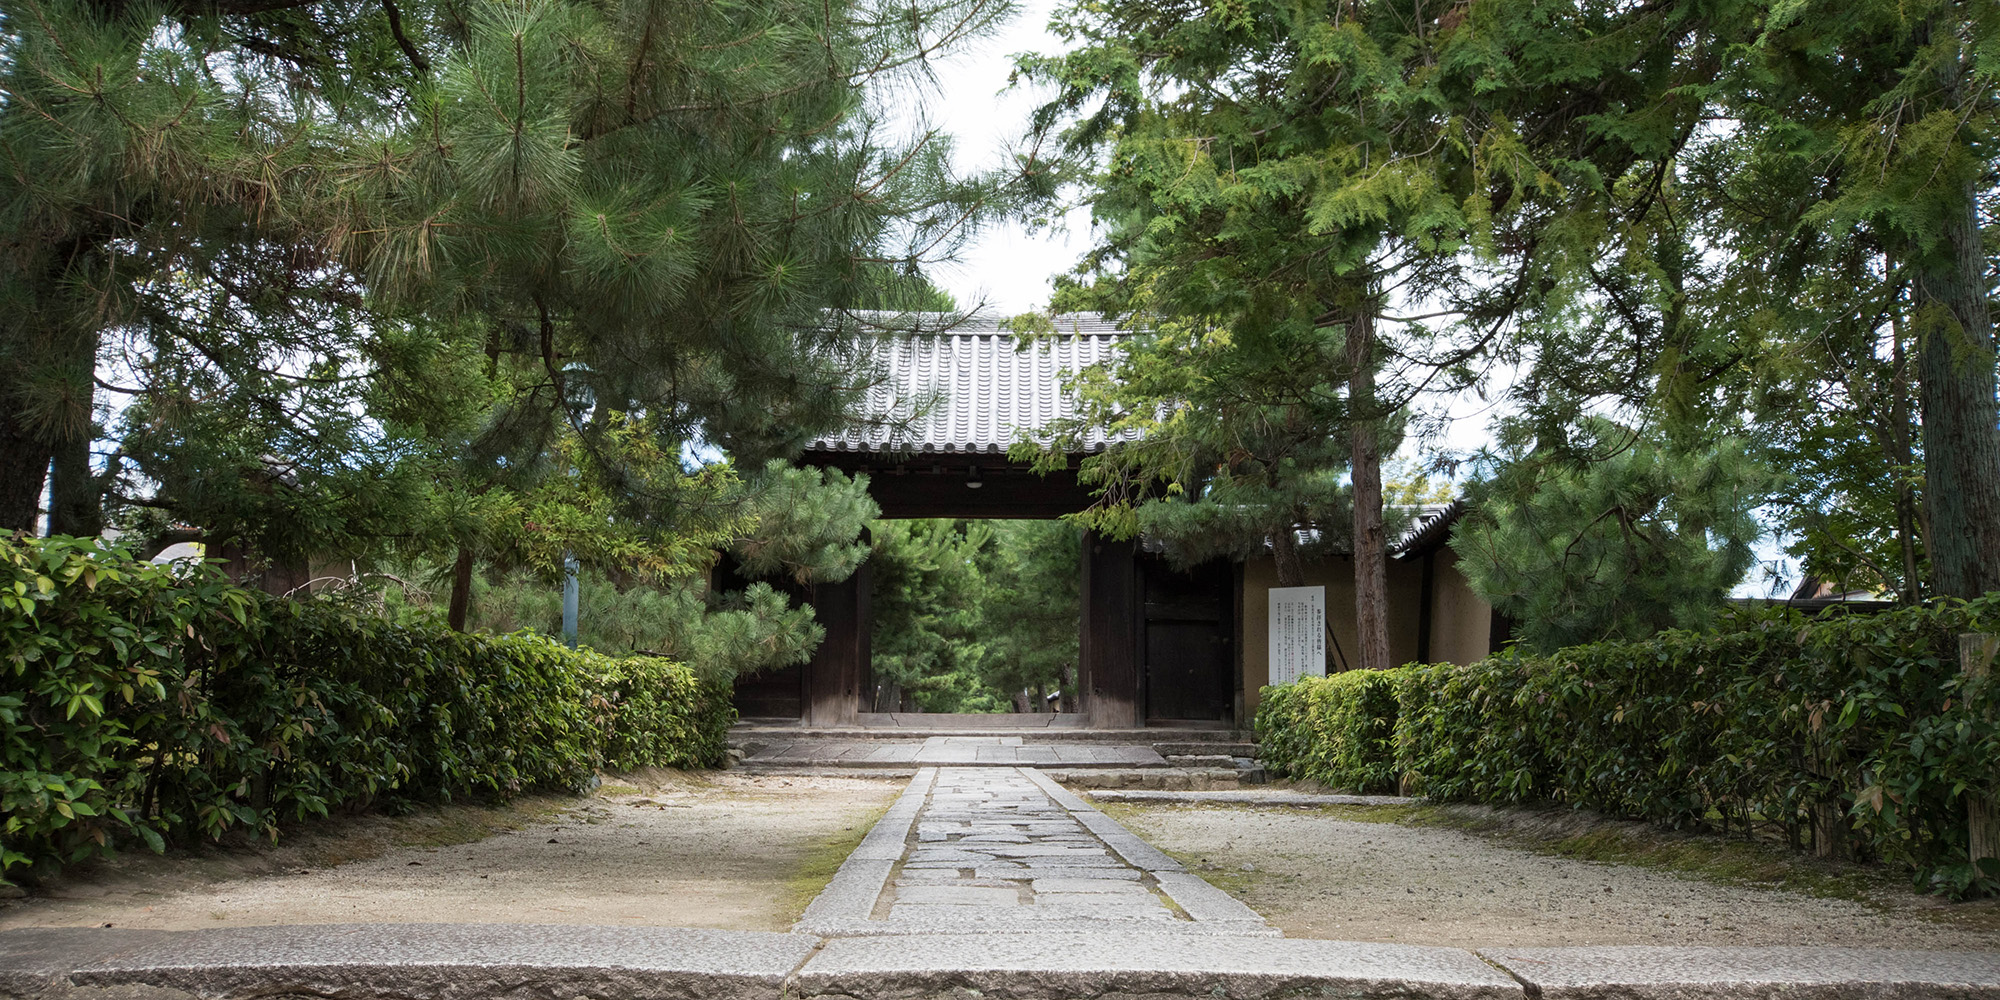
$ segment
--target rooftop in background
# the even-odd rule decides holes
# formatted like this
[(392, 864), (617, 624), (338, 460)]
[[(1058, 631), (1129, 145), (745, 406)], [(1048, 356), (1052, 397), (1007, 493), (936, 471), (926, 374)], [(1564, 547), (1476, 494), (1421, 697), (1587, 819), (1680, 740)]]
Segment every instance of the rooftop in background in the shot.
[[(926, 332), (885, 336), (877, 347), (881, 380), (869, 393), (862, 411), (871, 422), (809, 443), (807, 451), (903, 455), (1004, 454), (1021, 436), (1076, 413), (1074, 398), (1062, 389), (1065, 379), (1085, 367), (1114, 359), (1128, 334), (1096, 314), (1072, 313), (1052, 317), (1058, 335), (1025, 347), (992, 319), (975, 316), (950, 332)], [(1084, 453), (1101, 452), (1109, 439), (1095, 430), (1085, 439)]]
[(1453, 528), (1466, 511), (1466, 503), (1461, 499), (1440, 505), (1425, 505), (1415, 510), (1415, 518), (1401, 537), (1391, 543), (1389, 552), (1397, 558), (1416, 558), (1443, 547), (1448, 543)]

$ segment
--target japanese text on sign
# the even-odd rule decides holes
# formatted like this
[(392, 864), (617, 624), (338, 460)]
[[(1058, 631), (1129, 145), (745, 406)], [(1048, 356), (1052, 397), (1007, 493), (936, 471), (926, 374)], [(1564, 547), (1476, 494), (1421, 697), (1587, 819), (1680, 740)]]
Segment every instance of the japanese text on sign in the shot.
[(1269, 683), (1276, 685), (1291, 683), (1303, 676), (1325, 676), (1326, 654), (1325, 588), (1320, 586), (1269, 589)]

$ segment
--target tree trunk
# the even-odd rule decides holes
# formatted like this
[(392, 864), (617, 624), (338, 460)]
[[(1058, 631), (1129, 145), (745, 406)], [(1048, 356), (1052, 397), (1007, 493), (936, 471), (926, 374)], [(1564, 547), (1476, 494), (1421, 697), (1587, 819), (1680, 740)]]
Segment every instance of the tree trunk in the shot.
[(1391, 666), (1387, 622), (1386, 541), (1383, 519), (1379, 419), (1374, 392), (1374, 320), (1372, 297), (1364, 299), (1347, 328), (1347, 354), (1351, 370), (1349, 392), (1352, 445), (1353, 518), (1356, 625), (1359, 637), (1357, 666), (1362, 669), (1387, 669)]
[(1929, 553), (1935, 596), (1971, 598), (2000, 588), (2000, 402), (1996, 402), (1994, 340), (1984, 278), (1986, 262), (1973, 186), (1967, 184), (1957, 210), (1947, 219), (1946, 244), (1950, 256), (1939, 254), (1919, 273), (1914, 296), (1919, 332), (1925, 495), (1931, 528)]
[(1289, 523), (1272, 533), (1271, 539), (1276, 580), (1279, 587), (1296, 587), (1305, 585), (1302, 565), (1297, 549), (1296, 526)]
[(468, 547), (461, 547), (454, 562), (452, 582), (447, 615), (447, 625), (451, 630), (461, 632), (466, 630), (474, 562), (472, 550)]
[(100, 481), (91, 468), (92, 423), (86, 419), (82, 430), (69, 435), (55, 444), (49, 484), (50, 502), (49, 534), (89, 537), (101, 535), (104, 528)]
[[(30, 431), (21, 418), (23, 407), (16, 393), (0, 383), (0, 532), (19, 531), (34, 533), (39, 530), (40, 503), (52, 455), (48, 445)], [(5, 379), (9, 373), (0, 372), (0, 379)]]
[(1919, 521), (1921, 506), (1912, 478), (1912, 472), (1916, 464), (1912, 430), (1915, 424), (1909, 398), (1910, 372), (1905, 347), (1905, 335), (1900, 321), (1892, 321), (1891, 413), (1881, 433), (1898, 483), (1895, 507), (1903, 579), (1898, 598), (1904, 603), (1914, 605), (1921, 602), (1923, 585), (1920, 569)]

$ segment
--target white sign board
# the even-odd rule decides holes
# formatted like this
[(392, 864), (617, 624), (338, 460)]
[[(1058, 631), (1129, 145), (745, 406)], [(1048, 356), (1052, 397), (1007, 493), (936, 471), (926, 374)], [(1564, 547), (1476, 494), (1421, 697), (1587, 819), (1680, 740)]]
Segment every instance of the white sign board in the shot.
[(1288, 684), (1303, 676), (1325, 676), (1326, 646), (1325, 590), (1323, 586), (1275, 588), (1268, 589), (1269, 629), (1269, 683), (1274, 685)]

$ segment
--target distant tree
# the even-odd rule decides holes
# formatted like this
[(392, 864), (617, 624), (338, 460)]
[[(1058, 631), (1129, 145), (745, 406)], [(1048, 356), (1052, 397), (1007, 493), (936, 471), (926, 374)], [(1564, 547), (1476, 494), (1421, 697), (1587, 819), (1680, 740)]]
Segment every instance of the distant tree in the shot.
[(1639, 639), (1669, 627), (1699, 628), (1711, 622), (1727, 595), (1752, 564), (1751, 545), (1762, 531), (1753, 514), (1778, 481), (1738, 440), (1726, 440), (1685, 451), (1657, 438), (1600, 418), (1586, 419), (1564, 441), (1518, 441), (1492, 477), (1466, 486), (1470, 510), (1453, 533), (1453, 547), (1474, 590), (1519, 624), (1521, 643), (1540, 652), (1603, 639)]
[(984, 688), (979, 669), (987, 653), (982, 607), (986, 594), (981, 553), (992, 545), (993, 532), (984, 522), (947, 520), (881, 520), (874, 526), (870, 576), (872, 665), (877, 683), (887, 686), (894, 702), (907, 699), (923, 712), (996, 711), (1004, 707), (1004, 695)]
[[(1506, 83), (1483, 78), (1485, 55), (1455, 47), (1467, 8), (1457, 2), (1251, 2), (1202, 4), (1116, 0), (1067, 4), (1054, 22), (1067, 51), (1021, 59), (1022, 76), (1058, 89), (1034, 119), (1034, 137), (1054, 140), (1062, 154), (1049, 185), (1078, 184), (1103, 234), (1074, 281), (1057, 291), (1056, 308), (1094, 308), (1187, 325), (1185, 331), (1246, 352), (1240, 380), (1213, 387), (1206, 395), (1273, 409), (1259, 435), (1299, 435), (1313, 454), (1264, 451), (1256, 463), (1271, 471), (1289, 459), (1301, 475), (1346, 473), (1349, 526), (1340, 532), (1354, 552), (1361, 666), (1388, 667), (1387, 545), (1380, 463), (1396, 447), (1409, 405), (1420, 393), (1470, 384), (1507, 315), (1539, 286), (1517, 267), (1522, 248), (1494, 237), (1494, 219), (1509, 215), (1522, 190), (1554, 182), (1513, 154), (1517, 138), (1481, 109), (1481, 90)], [(1293, 495), (1266, 476), (1265, 506), (1280, 510)], [(1252, 484), (1233, 453), (1220, 458), (1235, 485)], [(1160, 480), (1186, 479), (1186, 470), (1160, 467)], [(1282, 578), (1295, 578), (1289, 555), (1279, 552)], [(1336, 441), (1346, 460), (1331, 461)]]
[[(1089, 434), (1107, 433), (1113, 442), (1082, 462), (1081, 478), (1099, 489), (1099, 501), (1075, 520), (1117, 538), (1142, 533), (1165, 544), (1168, 556), (1183, 567), (1219, 557), (1244, 558), (1272, 550), (1281, 586), (1304, 584), (1303, 560), (1325, 551), (1345, 551), (1351, 543), (1351, 488), (1344, 482), (1348, 468), (1347, 407), (1342, 380), (1328, 378), (1345, 355), (1342, 334), (1306, 323), (1241, 335), (1180, 320), (1129, 337), (1120, 358), (1080, 373), (1075, 381), (1076, 416), (1045, 426), (1043, 440), (1016, 448), (1048, 468), (1068, 461)], [(1019, 319), (1016, 328), (1031, 328), (1034, 319)]]
[(1081, 564), (1080, 530), (1063, 521), (1006, 520), (988, 522), (994, 542), (982, 552), (985, 595), (981, 605), (985, 651), (979, 669), (983, 685), (998, 692), (1034, 691), (1040, 693), (1067, 692), (1074, 704), (1080, 658)]

